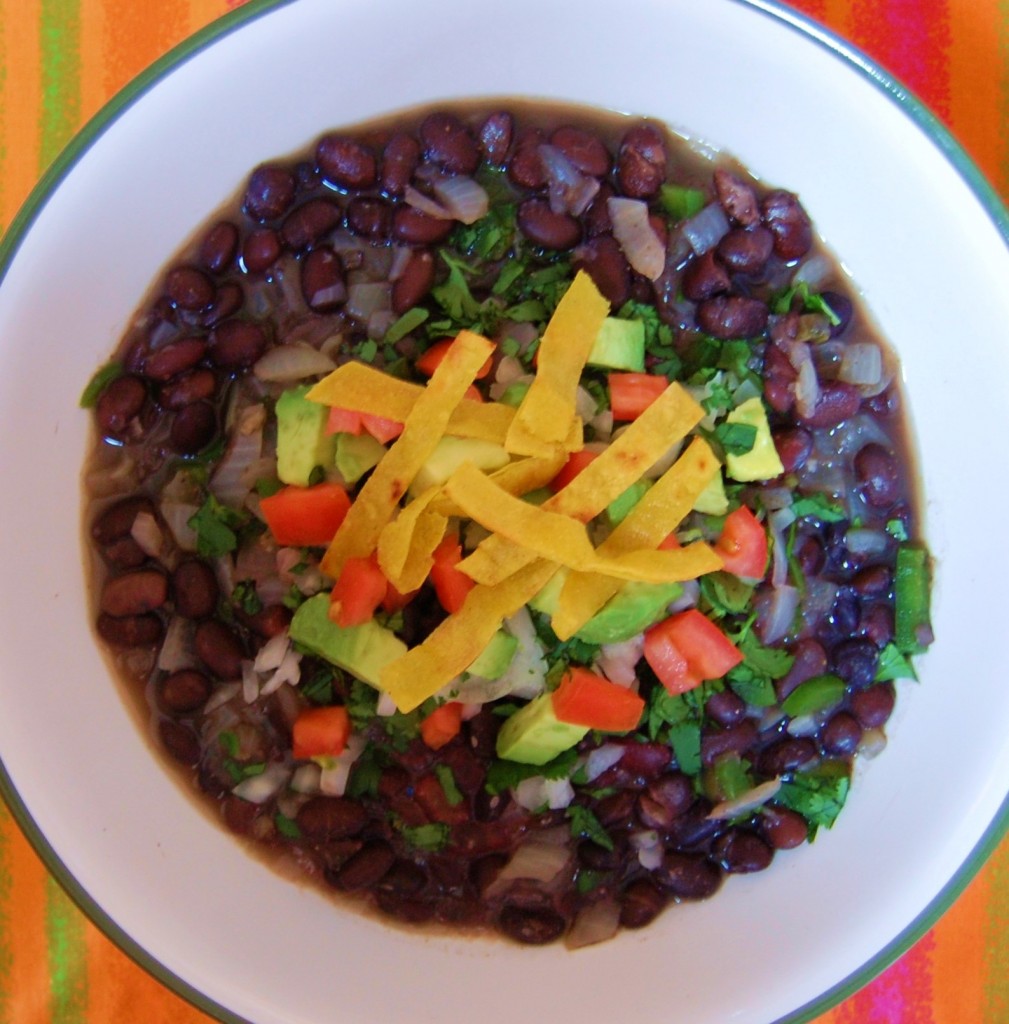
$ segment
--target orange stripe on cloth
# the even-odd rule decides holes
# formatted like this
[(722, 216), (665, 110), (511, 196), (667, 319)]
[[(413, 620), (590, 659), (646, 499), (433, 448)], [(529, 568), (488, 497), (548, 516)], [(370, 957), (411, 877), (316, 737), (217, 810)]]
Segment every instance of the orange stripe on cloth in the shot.
[(189, 30), (189, 0), (160, 0), (153, 6), (133, 0), (105, 0), (104, 49), (104, 72), (103, 85), (108, 94), (114, 93), (186, 36)]
[(1009, 1020), (1009, 935), (1009, 840), (1004, 839), (982, 872), (988, 886), (984, 920), (979, 923), (979, 929), (983, 929), (984, 955), (987, 983), (984, 1019), (985, 1024), (1000, 1024)]
[(103, 0), (80, 0), (80, 103), (82, 118), (86, 120), (93, 116), (112, 95), (106, 83), (105, 53), (107, 1)]
[(986, 906), (991, 887), (988, 876), (983, 873), (977, 877), (940, 920), (933, 930), (935, 941), (932, 959), (933, 981), (933, 1013), (936, 1024), (966, 1024), (984, 1019), (985, 986), (988, 980), (988, 972), (984, 957)]

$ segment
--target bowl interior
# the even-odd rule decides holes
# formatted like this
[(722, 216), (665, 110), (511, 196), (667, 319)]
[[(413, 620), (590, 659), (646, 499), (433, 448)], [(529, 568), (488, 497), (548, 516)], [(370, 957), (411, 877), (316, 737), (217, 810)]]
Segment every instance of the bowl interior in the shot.
[[(0, 288), (0, 479), (18, 483), (0, 490), (0, 707), (0, 752), (10, 785), (44, 843), (81, 890), (154, 961), (220, 1007), (255, 1022), (446, 1020), (472, 1005), (488, 1024), (505, 1024), (524, 1012), (589, 1022), (633, 1015), (640, 1021), (769, 1021), (791, 1014), (858, 970), (919, 917), (967, 859), (1003, 806), (1009, 774), (1009, 690), (1002, 684), (996, 611), (1007, 563), (979, 516), (1005, 503), (1007, 484), (990, 457), (1007, 432), (1008, 349), (997, 342), (1009, 318), (1009, 251), (992, 216), (928, 133), (861, 70), (758, 6), (727, 0), (641, 0), (615, 22), (611, 5), (512, 3), (299, 0), (275, 5), (178, 65), (110, 123), (45, 200), (11, 260)], [(576, 954), (405, 933), (342, 911), (324, 896), (273, 874), (209, 821), (164, 772), (126, 710), (92, 639), (85, 610), (79, 478), (88, 430), (76, 399), (166, 260), (261, 160), (300, 148), (324, 129), (428, 101), (462, 96), (552, 97), (658, 117), (692, 137), (730, 150), (767, 181), (799, 191), (821, 234), (845, 263), (902, 362), (921, 463), (927, 535), (936, 560), (935, 647), (922, 662), (921, 685), (903, 685), (886, 753), (858, 774), (849, 805), (836, 827), (762, 876), (732, 878), (713, 902), (673, 909), (649, 929)]]

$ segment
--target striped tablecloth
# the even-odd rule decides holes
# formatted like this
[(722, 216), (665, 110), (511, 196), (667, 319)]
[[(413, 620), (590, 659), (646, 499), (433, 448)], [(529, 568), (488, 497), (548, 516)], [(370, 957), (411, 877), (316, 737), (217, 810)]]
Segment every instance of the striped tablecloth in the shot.
[[(0, 227), (6, 227), (39, 177), (77, 128), (113, 94), (167, 50), (243, 0), (0, 0)], [(110, 944), (78, 911), (40, 863), (0, 803), (0, 1024), (206, 1024), (208, 1018), (162, 987)], [(851, 40), (918, 94), (951, 129), (1003, 197), (1009, 197), (1009, 0), (793, 0), (793, 6)], [(817, 1020), (816, 1024), (1007, 1024), (1009, 1020), (1009, 843), (1007, 839), (943, 918), (897, 962), (863, 990)]]

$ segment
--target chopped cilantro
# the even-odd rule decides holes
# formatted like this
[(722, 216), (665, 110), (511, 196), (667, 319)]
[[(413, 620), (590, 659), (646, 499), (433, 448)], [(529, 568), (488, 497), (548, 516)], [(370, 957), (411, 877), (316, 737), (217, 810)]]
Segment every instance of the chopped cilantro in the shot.
[(813, 840), (820, 827), (831, 827), (843, 808), (850, 786), (849, 767), (841, 761), (825, 761), (809, 771), (796, 773), (791, 780), (783, 782), (775, 798), (777, 802), (801, 814), (807, 820), (809, 831), (809, 841)]
[(385, 335), (384, 341), (389, 344), (394, 344), (411, 332), (422, 325), (429, 317), (429, 310), (415, 306), (405, 312), (390, 326)]
[(590, 869), (582, 868), (578, 870), (575, 880), (575, 887), (579, 894), (586, 894), (592, 891), (600, 885), (606, 877), (604, 872), (597, 871)]
[(753, 781), (750, 772), (750, 763), (735, 754), (728, 754), (719, 758), (714, 764), (714, 777), (720, 799), (727, 800), (733, 800), (753, 787)]
[(419, 709), (406, 714), (397, 711), (387, 716), (378, 716), (393, 749), (402, 753), (419, 734), (419, 726), (421, 715)]
[(197, 533), (197, 552), (204, 557), (215, 558), (234, 551), (238, 545), (237, 531), (249, 521), (247, 515), (219, 503), (213, 495), (209, 495), (202, 506), (188, 521), (188, 525)]
[(832, 326), (838, 326), (841, 322), (840, 318), (823, 298), (820, 294), (811, 291), (807, 282), (801, 281), (781, 293), (772, 300), (772, 311), (776, 314), (783, 314), (789, 312), (798, 298), (802, 311), (823, 314)]
[(230, 758), (237, 758), (240, 747), (239, 740), (237, 734), (229, 730), (225, 730), (218, 734), (218, 743)]
[(283, 489), (283, 484), (279, 479), (271, 477), (257, 479), (254, 486), (257, 494), (260, 498), (264, 498), (269, 497)]
[(521, 706), (512, 702), (505, 702), (493, 705), (491, 713), (498, 717), (507, 718), (519, 711)]
[(432, 290), (431, 295), (448, 316), (456, 323), (476, 327), (482, 325), (482, 306), (472, 295), (466, 275), (473, 272), (464, 262), (452, 256), (445, 250), (439, 250), (439, 256), (449, 269), (449, 274), (446, 280)]
[(566, 817), (570, 821), (571, 833), (574, 838), (585, 838), (607, 850), (614, 850), (613, 841), (593, 812), (586, 807), (576, 804), (572, 804), (567, 808)]
[(295, 821), (279, 812), (274, 815), (274, 823), (277, 830), (284, 837), (290, 839), (299, 839), (303, 837), (300, 829)]
[(460, 225), (453, 238), (454, 245), (461, 251), (482, 261), (496, 261), (505, 257), (511, 248), (515, 232), (515, 208), (513, 204), (493, 205), (487, 215), (470, 225)]
[(776, 691), (770, 678), (755, 671), (744, 663), (729, 671), (727, 678), (730, 689), (746, 703), (759, 707), (769, 707), (775, 704), (777, 700)]
[(299, 687), (303, 696), (308, 700), (316, 704), (327, 705), (334, 703), (334, 684), (336, 677), (336, 669), (328, 665), (320, 664), (310, 676), (303, 676)]
[(744, 455), (752, 450), (756, 441), (757, 428), (751, 424), (741, 423), (722, 422), (715, 427), (714, 434), (727, 455)]
[(885, 529), (887, 533), (899, 542), (905, 542), (910, 539), (903, 521), (897, 517), (886, 522)]
[(917, 680), (917, 676), (909, 658), (904, 655), (894, 643), (890, 643), (880, 652), (874, 681), (879, 682), (900, 679)]
[(355, 352), (358, 358), (367, 363), (373, 363), (378, 353), (378, 343), (373, 339), (367, 339), (357, 344)]
[(292, 584), (289, 590), (281, 599), (281, 603), (290, 610), (296, 610), (306, 600), (306, 596), (296, 584)]
[(738, 645), (744, 656), (744, 663), (755, 671), (774, 679), (783, 678), (790, 670), (794, 661), (794, 656), (787, 651), (762, 645), (752, 633), (748, 633), (739, 641)]
[(721, 571), (703, 575), (700, 580), (701, 593), (710, 607), (714, 617), (719, 618), (732, 614), (740, 614), (746, 611), (753, 594), (753, 587), (742, 582), (737, 576)]
[(678, 766), (684, 774), (692, 776), (699, 774), (702, 766), (701, 757), (701, 729), (698, 723), (691, 721), (686, 721), (669, 726), (668, 739), (673, 749)]
[(703, 190), (679, 185), (666, 183), (661, 186), (659, 198), (660, 204), (667, 214), (675, 221), (680, 221), (688, 219), (698, 213), (706, 204), (706, 196)]
[(348, 781), (346, 793), (350, 798), (357, 799), (365, 797), (377, 798), (379, 794), (379, 786), (383, 769), (385, 765), (385, 757), (379, 749), (373, 745), (369, 744), (353, 763)]
[(574, 748), (563, 752), (551, 761), (543, 765), (532, 765), (504, 760), (495, 760), (489, 765), (484, 788), (492, 795), (499, 795), (515, 787), (525, 779), (540, 776), (549, 779), (559, 779), (568, 777), (576, 763), (577, 755)]
[(791, 508), (797, 519), (807, 517), (815, 519), (825, 523), (834, 523), (846, 521), (849, 517), (847, 511), (840, 505), (823, 494), (817, 493), (811, 495), (800, 497), (793, 501)]
[(446, 764), (437, 764), (433, 770), (444, 792), (446, 799), (450, 806), (457, 806), (463, 802), (464, 798), (456, 783), (451, 767)]
[(263, 604), (256, 590), (255, 583), (251, 580), (242, 580), (235, 585), (230, 598), (232, 604), (248, 615), (254, 615), (262, 610)]
[(374, 688), (360, 680), (354, 679), (351, 683), (349, 699), (346, 704), (354, 731), (363, 731), (375, 716), (378, 699), (378, 693)]
[(433, 823), (412, 827), (396, 820), (393, 825), (400, 833), (409, 846), (415, 849), (436, 852), (442, 849), (448, 844), (450, 836), (450, 828), (447, 824)]
[(112, 361), (97, 370), (81, 394), (79, 401), (79, 407), (86, 409), (92, 408), (96, 405), (100, 395), (107, 385), (124, 373), (124, 367), (120, 362)]

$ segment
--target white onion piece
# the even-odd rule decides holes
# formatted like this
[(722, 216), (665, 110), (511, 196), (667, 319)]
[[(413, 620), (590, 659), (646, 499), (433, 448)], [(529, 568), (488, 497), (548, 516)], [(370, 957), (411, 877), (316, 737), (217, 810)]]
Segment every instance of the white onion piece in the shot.
[(612, 411), (608, 408), (594, 416), (590, 422), (590, 424), (597, 438), (604, 439), (610, 439), (613, 432), (614, 421)]
[(421, 212), (436, 219), (445, 220), (453, 219), (452, 214), (442, 205), (430, 197), (421, 192), (411, 185), (407, 185), (404, 191), (404, 199), (408, 205)]
[(363, 751), (368, 742), (361, 734), (353, 733), (348, 739), (345, 749), (339, 756), (322, 759), (319, 781), (319, 791), (329, 796), (344, 796), (350, 773), (354, 763)]
[(890, 545), (890, 537), (883, 531), (860, 527), (854, 527), (847, 530), (845, 536), (845, 546), (853, 555), (865, 557), (875, 557), (885, 554)]
[(787, 732), (794, 737), (805, 737), (813, 735), (816, 733), (818, 726), (817, 717), (813, 714), (805, 714), (794, 718), (790, 720), (787, 726)]
[(655, 829), (632, 833), (629, 837), (630, 845), (637, 851), (639, 863), (647, 870), (655, 870), (661, 865), (664, 855), (664, 848), (660, 837)]
[(367, 320), (367, 331), (368, 337), (374, 340), (379, 341), (383, 339), (391, 326), (395, 323), (398, 318), (391, 308), (377, 310), (370, 315)]
[(510, 385), (522, 383), (531, 383), (533, 379), (533, 375), (529, 374), (523, 372), (507, 380), (497, 380), (490, 385), (489, 393), (492, 401), (499, 401)]
[(649, 221), (648, 207), (644, 201), (617, 197), (607, 199), (607, 207), (611, 220), (614, 236), (632, 268), (639, 273), (653, 281), (660, 277), (665, 269), (666, 253), (662, 242)]
[(879, 728), (872, 728), (864, 731), (857, 750), (859, 756), (868, 759), (874, 758), (886, 748), (887, 738), (885, 732)]
[(346, 311), (355, 318), (366, 323), (375, 312), (391, 309), (391, 293), (392, 287), (389, 282), (360, 282), (349, 285), (347, 292)]
[(799, 606), (800, 594), (797, 588), (789, 585), (773, 587), (768, 595), (762, 595), (759, 604), (757, 624), (756, 628), (763, 644), (772, 644), (784, 638), (789, 632)]
[(157, 668), (162, 671), (171, 673), (194, 665), (193, 643), (194, 625), (191, 621), (174, 615), (169, 622), (157, 661)]
[(131, 537), (146, 554), (153, 558), (160, 559), (164, 548), (164, 536), (154, 516), (148, 512), (139, 512), (135, 517), (131, 530)]
[(301, 765), (295, 769), (290, 782), (290, 788), (298, 793), (310, 795), (319, 792), (320, 768), (315, 762)]
[(724, 211), (719, 203), (713, 202), (681, 224), (681, 230), (696, 255), (702, 255), (714, 247), (731, 229)]
[(808, 343), (804, 342), (788, 341), (783, 346), (790, 363), (797, 372), (797, 378), (794, 385), (796, 408), (800, 416), (806, 417), (812, 416), (820, 396), (819, 379)]
[(383, 717), (389, 717), (397, 713), (398, 709), (394, 700), (388, 693), (382, 691), (379, 695), (376, 708), (376, 715)]
[(733, 799), (720, 802), (714, 806), (707, 816), (709, 820), (714, 819), (728, 819), (751, 812), (764, 804), (775, 796), (780, 788), (781, 778), (775, 778), (766, 781), (741, 794)]
[(257, 361), (253, 368), (253, 372), (257, 378), (263, 381), (275, 383), (292, 383), (317, 375), (326, 374), (332, 371), (336, 365), (332, 359), (317, 349), (302, 342), (291, 342), (271, 349)]
[(161, 503), (159, 510), (162, 518), (175, 540), (177, 546), (184, 551), (195, 551), (197, 542), (196, 531), (189, 525), (189, 520), (199, 511), (199, 505), (167, 500)]
[(606, 743), (588, 753), (583, 767), (584, 775), (587, 781), (593, 781), (618, 762), (623, 756), (625, 748), (622, 744)]
[(217, 687), (205, 703), (203, 709), (203, 715), (209, 715), (234, 699), (241, 692), (241, 684), (236, 682), (222, 685)]
[(570, 930), (565, 937), (565, 946), (569, 949), (577, 949), (609, 940), (616, 934), (619, 926), (620, 908), (616, 900), (609, 898), (597, 901), (583, 908), (578, 914)]
[(248, 470), (251, 465), (261, 459), (263, 439), (262, 426), (242, 430), (244, 420), (240, 420), (237, 429), (233, 432), (224, 455), (214, 472), (209, 483), (209, 489), (220, 503), (233, 508), (241, 508), (249, 489), (247, 485)]
[(487, 899), (493, 899), (505, 892), (512, 882), (520, 879), (546, 883), (553, 881), (565, 867), (569, 859), (569, 852), (566, 845), (543, 841), (543, 836), (536, 839), (527, 840), (520, 846), (487, 889), (485, 895)]
[(499, 383), (506, 386), (522, 377), (526, 372), (521, 362), (515, 356), (504, 355), (499, 359), (495, 373), (495, 383)]
[(596, 663), (598, 668), (610, 681), (626, 687), (632, 687), (637, 681), (635, 668), (643, 656), (644, 646), (644, 637), (643, 633), (619, 643), (602, 645)]
[(817, 254), (806, 259), (796, 270), (792, 277), (792, 285), (805, 282), (815, 290), (820, 290), (821, 286), (827, 282), (832, 272), (830, 261), (823, 255)]
[(243, 699), (248, 705), (253, 703), (259, 698), (260, 681), (258, 676), (251, 661), (244, 661), (241, 663), (242, 669), (242, 673), (241, 682)]
[(506, 671), (499, 679), (506, 682), (507, 688), (506, 693), (525, 699), (531, 699), (544, 691), (545, 679), (548, 666), (527, 607), (523, 607), (517, 613), (506, 620), (504, 624), (506, 630), (518, 639), (518, 647)]
[(699, 597), (700, 589), (698, 580), (694, 579), (685, 581), (681, 584), (683, 592), (680, 597), (671, 602), (667, 610), (671, 614), (694, 607), (697, 603)]
[(576, 391), (575, 406), (575, 410), (578, 416), (585, 422), (591, 421), (596, 414), (598, 408), (596, 400), (586, 388), (579, 386)]
[(882, 376), (883, 368), (882, 353), (878, 346), (870, 342), (851, 343), (845, 347), (838, 372), (838, 379), (848, 383), (861, 386), (872, 386), (878, 384)]
[(268, 696), (274, 693), (287, 683), (295, 687), (300, 681), (300, 662), (302, 657), (301, 653), (289, 647), (280, 664), (269, 679), (261, 686), (261, 696)]
[(788, 563), (784, 530), (791, 523), (783, 523), (783, 514), (792, 510), (779, 510), (769, 515), (767, 523), (771, 539), (771, 568), (770, 581), (773, 588), (780, 588), (787, 584), (789, 567)]
[(547, 779), (542, 776), (534, 776), (521, 781), (512, 791), (516, 803), (530, 811), (536, 811), (546, 807), (552, 810), (567, 808), (574, 798), (573, 786), (567, 778), (555, 779)]
[(452, 217), (468, 225), (473, 223), (485, 216), (489, 209), (489, 198), (485, 189), (472, 178), (464, 176), (454, 176), (438, 179), (432, 184), (435, 194)]
[(576, 217), (581, 215), (588, 207), (599, 191), (600, 183), (597, 179), (582, 174), (558, 147), (546, 144), (536, 147), (548, 179), (549, 199), (551, 210), (555, 213), (568, 213)]
[(239, 783), (232, 789), (232, 793), (249, 802), (261, 805), (271, 798), (286, 784), (290, 774), (290, 770), (280, 763), (270, 763), (262, 773), (245, 779)]
[(286, 630), (272, 637), (261, 647), (254, 660), (254, 670), (260, 674), (273, 671), (279, 667), (290, 647), (290, 639)]

